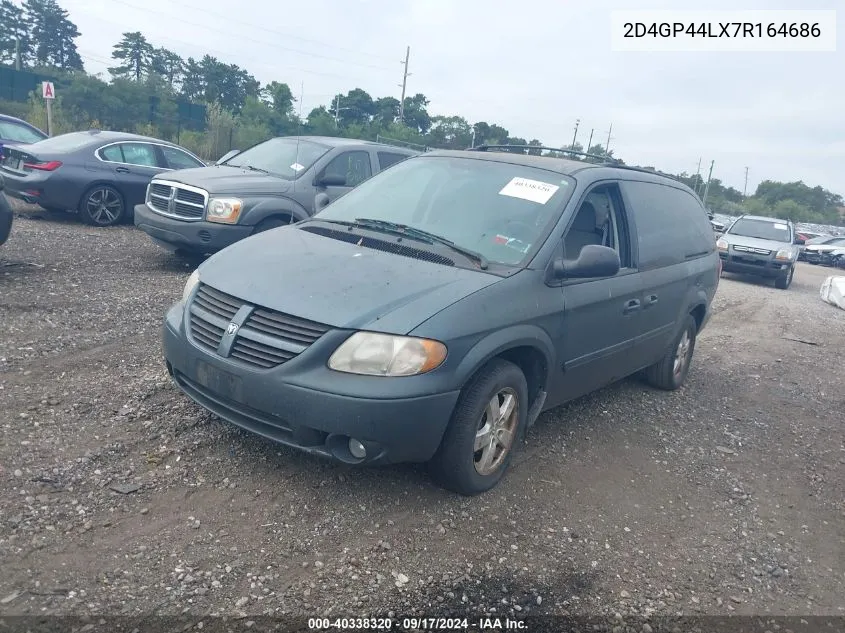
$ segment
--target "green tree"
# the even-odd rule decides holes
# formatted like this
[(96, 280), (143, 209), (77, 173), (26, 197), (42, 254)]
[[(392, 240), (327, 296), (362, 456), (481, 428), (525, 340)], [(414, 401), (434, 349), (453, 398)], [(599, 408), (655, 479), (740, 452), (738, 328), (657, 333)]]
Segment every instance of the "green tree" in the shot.
[[(463, 149), (470, 146), (472, 139), (472, 128), (468, 122), (463, 117), (455, 116), (448, 117), (442, 116), (436, 116), (431, 119), (430, 129), (425, 137), (427, 145), (445, 149)], [(413, 129), (410, 125), (408, 129)]]
[(121, 41), (113, 46), (112, 58), (122, 63), (108, 69), (113, 76), (123, 78), (131, 78), (138, 82), (153, 69), (155, 50), (141, 32), (125, 32), (122, 37)]
[(269, 100), (270, 104), (275, 112), (286, 117), (292, 116), (294, 104), (296, 100), (288, 84), (272, 81), (263, 88), (261, 92), (263, 96)]
[(31, 26), (31, 36), (34, 53), (34, 62), (42, 66), (50, 66), (63, 70), (75, 70), (82, 71), (84, 67), (76, 46), (75, 39), (81, 35), (76, 25), (68, 19), (68, 12), (61, 8), (55, 0), (25, 0), (23, 6), (26, 19)]
[(171, 90), (175, 90), (182, 80), (185, 70), (185, 63), (181, 56), (174, 52), (162, 47), (154, 50), (152, 54), (152, 71), (164, 79), (167, 83)]
[(431, 126), (432, 120), (427, 111), (429, 101), (423, 94), (419, 93), (411, 97), (406, 97), (404, 103), (404, 110), (402, 123), (412, 129), (416, 129), (421, 134), (426, 134)]
[(0, 25), (4, 25), (0, 29), (0, 63), (13, 65), (16, 61), (15, 53), (17, 45), (22, 65), (28, 64), (34, 56), (31, 35), (31, 25), (27, 15), (23, 9), (10, 0), (0, 0)]
[(245, 70), (236, 65), (226, 64), (209, 55), (205, 55), (196, 66), (201, 78), (202, 96), (207, 103), (218, 103), (225, 108), (235, 113), (239, 112), (248, 97), (258, 97), (260, 90), (260, 83)]
[(320, 106), (311, 110), (307, 118), (306, 128), (310, 134), (322, 136), (338, 136), (338, 130), (333, 116), (325, 106)]
[(336, 95), (327, 111), (334, 117), (339, 104), (338, 120), (342, 127), (347, 127), (354, 124), (363, 125), (368, 124), (373, 116), (376, 112), (375, 103), (369, 93), (359, 88), (352, 89), (345, 95), (340, 94)]
[(397, 121), (399, 114), (399, 108), (400, 104), (399, 100), (393, 97), (381, 97), (375, 101), (374, 108), (375, 110), (372, 122), (382, 128), (386, 128)]
[(193, 57), (189, 57), (184, 64), (182, 85), (181, 90), (184, 97), (192, 101), (200, 99), (204, 96), (205, 86), (203, 72), (201, 65)]

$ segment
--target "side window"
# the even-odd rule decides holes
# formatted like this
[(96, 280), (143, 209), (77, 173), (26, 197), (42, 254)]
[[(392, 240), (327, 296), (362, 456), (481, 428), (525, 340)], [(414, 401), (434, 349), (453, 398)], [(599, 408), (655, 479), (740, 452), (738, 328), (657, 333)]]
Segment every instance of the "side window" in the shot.
[(378, 152), (377, 155), (381, 171), (409, 157), (402, 154), (386, 152)]
[(345, 179), (345, 186), (350, 187), (354, 187), (368, 179), (372, 174), (371, 162), (369, 152), (363, 151), (350, 151), (342, 153), (334, 158), (325, 168), (324, 173), (327, 176), (338, 176)]
[(631, 268), (632, 262), (629, 228), (621, 195), (617, 184), (603, 184), (591, 190), (581, 202), (563, 240), (564, 259), (577, 259), (583, 247), (587, 245), (598, 245), (610, 247), (619, 252), (621, 268)]
[(185, 152), (169, 146), (161, 146), (166, 162), (168, 167), (175, 170), (203, 167), (203, 164)]
[(125, 162), (123, 156), (120, 145), (111, 145), (100, 150), (100, 155), (103, 160), (120, 163)]
[(11, 141), (28, 144), (34, 143), (43, 140), (44, 138), (31, 129), (21, 124), (10, 121), (0, 121), (0, 138)]
[(158, 167), (155, 146), (145, 143), (123, 143), (121, 146), (125, 163), (134, 165), (152, 167)]
[(715, 249), (712, 230), (704, 207), (695, 197), (683, 190), (672, 186), (640, 181), (625, 181), (624, 187), (632, 208), (638, 236), (640, 267), (646, 269), (651, 267), (682, 262), (689, 258), (710, 253)]

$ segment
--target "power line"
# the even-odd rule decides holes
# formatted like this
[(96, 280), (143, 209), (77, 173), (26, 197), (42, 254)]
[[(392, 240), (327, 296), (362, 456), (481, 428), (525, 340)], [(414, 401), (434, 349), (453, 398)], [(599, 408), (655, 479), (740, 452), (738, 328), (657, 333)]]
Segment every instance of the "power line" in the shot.
[[(196, 23), (195, 21), (185, 19), (173, 16), (168, 13), (134, 5), (129, 3), (124, 0), (112, 0), (112, 1), (130, 8), (146, 13), (153, 13), (167, 17), (168, 19), (184, 23), (196, 28), (201, 28), (213, 32), (229, 36), (232, 35), (231, 31)], [(293, 48), (281, 46), (252, 38), (252, 40), (275, 48), (296, 54), (333, 61), (349, 65), (353, 65), (381, 70), (390, 70), (383, 66), (378, 66), (351, 61)]]

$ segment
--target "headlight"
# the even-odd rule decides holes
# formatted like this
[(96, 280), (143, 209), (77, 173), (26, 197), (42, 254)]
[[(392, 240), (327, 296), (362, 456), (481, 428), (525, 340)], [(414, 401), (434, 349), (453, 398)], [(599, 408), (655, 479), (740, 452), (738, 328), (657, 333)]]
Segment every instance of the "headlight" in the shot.
[(206, 214), (206, 219), (212, 222), (233, 224), (237, 222), (240, 213), (242, 208), (242, 200), (234, 198), (212, 198), (209, 202)]
[(195, 270), (189, 277), (185, 285), (182, 298), (185, 303), (188, 300), (195, 287), (199, 284), (199, 276), (198, 271)]
[(721, 251), (727, 251), (728, 249), (728, 243), (727, 241), (723, 239), (719, 239), (718, 241), (717, 239), (717, 248)]
[(790, 249), (780, 249), (776, 255), (776, 259), (781, 260), (791, 260), (793, 257), (793, 251)]
[(446, 357), (447, 351), (445, 346), (437, 341), (425, 339), (365, 332), (357, 332), (340, 345), (329, 359), (328, 366), (334, 370), (349, 373), (379, 376), (409, 376), (425, 373), (438, 367)]

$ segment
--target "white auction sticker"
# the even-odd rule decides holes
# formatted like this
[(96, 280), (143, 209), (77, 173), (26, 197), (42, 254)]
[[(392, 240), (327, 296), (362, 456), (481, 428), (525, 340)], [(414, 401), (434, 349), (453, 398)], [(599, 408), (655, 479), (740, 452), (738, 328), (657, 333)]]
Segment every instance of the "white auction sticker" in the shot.
[(525, 178), (515, 177), (498, 193), (501, 195), (509, 196), (543, 204), (547, 203), (550, 198), (558, 191), (560, 187), (552, 184)]
[(786, 224), (780, 223), (774, 223), (774, 227), (781, 230), (788, 230), (788, 226)]
[(297, 172), (303, 170), (304, 166), (298, 163), (294, 163), (289, 167), (293, 170)]

